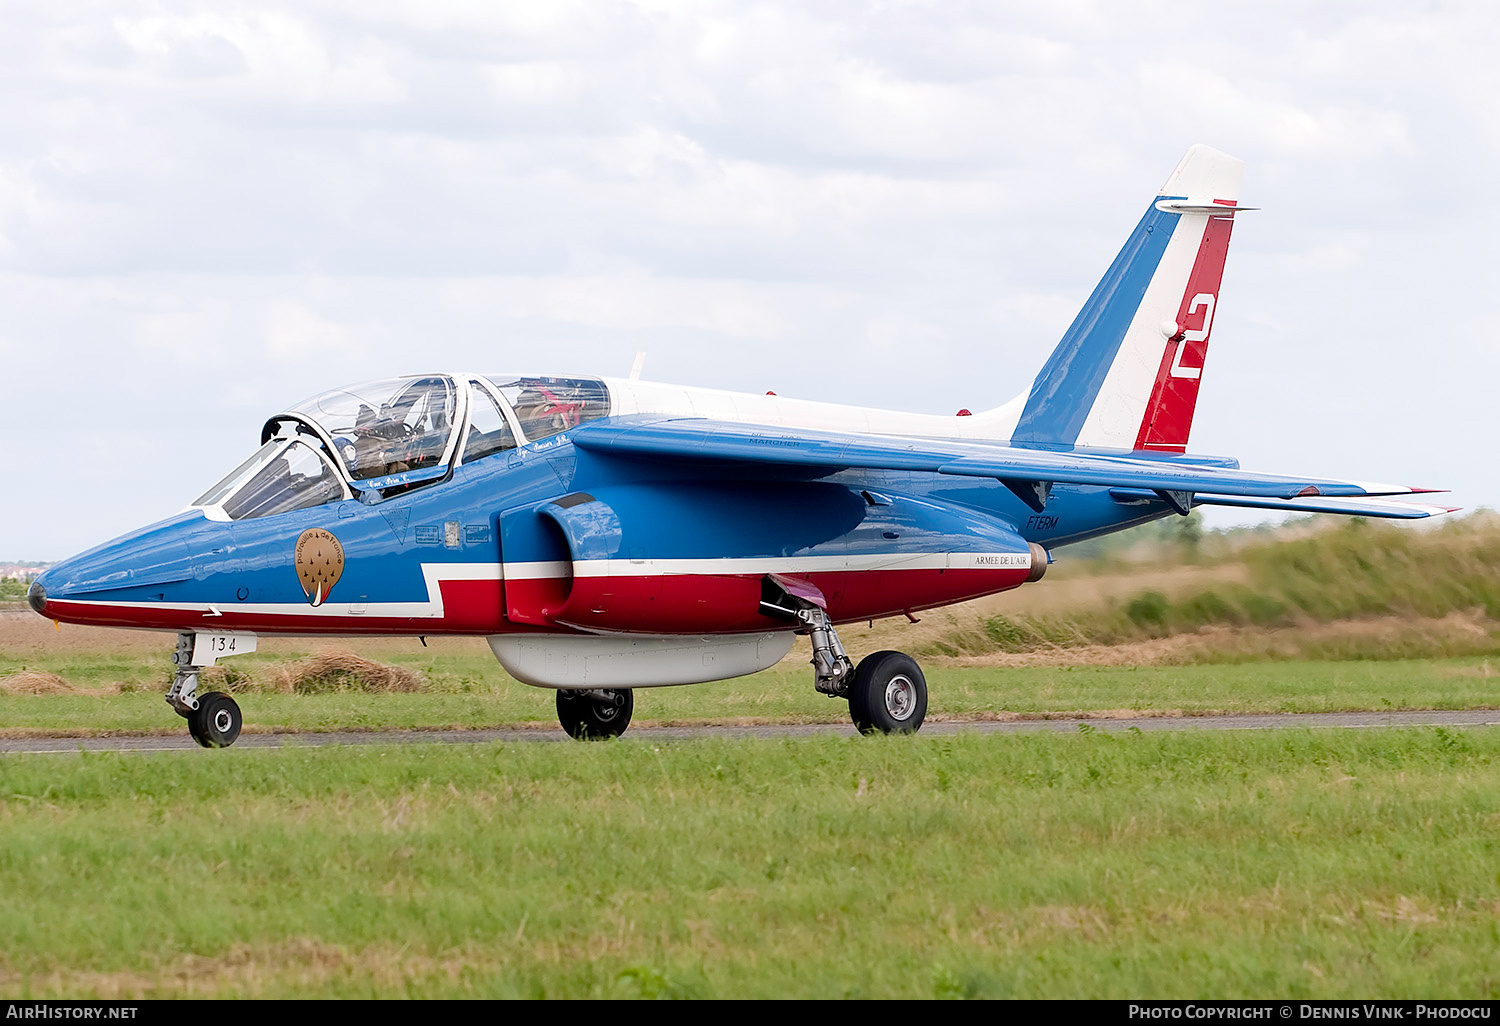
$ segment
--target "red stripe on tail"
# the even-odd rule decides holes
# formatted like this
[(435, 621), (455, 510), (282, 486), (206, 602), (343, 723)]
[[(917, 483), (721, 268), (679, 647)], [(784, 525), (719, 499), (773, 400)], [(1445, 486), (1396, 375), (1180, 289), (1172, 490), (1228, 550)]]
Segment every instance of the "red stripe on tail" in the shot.
[(1136, 449), (1185, 452), (1195, 409), (1233, 223), (1232, 217), (1209, 217), (1175, 321), (1179, 331), (1167, 341), (1135, 445)]

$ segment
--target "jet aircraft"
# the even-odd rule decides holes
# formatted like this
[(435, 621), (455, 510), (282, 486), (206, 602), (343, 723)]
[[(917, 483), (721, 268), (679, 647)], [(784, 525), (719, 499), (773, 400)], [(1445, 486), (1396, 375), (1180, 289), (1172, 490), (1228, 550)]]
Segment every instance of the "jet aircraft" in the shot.
[(926, 415), (620, 379), (539, 374), (429, 373), (332, 389), (268, 418), (258, 450), (180, 513), (62, 562), (38, 577), (28, 597), (37, 613), (59, 621), (178, 632), (169, 702), (204, 747), (230, 746), (241, 731), (241, 710), (228, 694), (197, 692), (200, 669), (254, 648), (259, 635), (483, 635), (503, 667), (522, 682), (555, 690), (560, 723), (573, 737), (615, 737), (630, 723), (634, 688), (719, 681), (774, 666), (802, 634), (810, 638), (815, 689), (847, 702), (852, 721), (864, 732), (915, 732), (927, 713), (927, 681), (912, 657), (884, 650), (854, 662), (839, 639), (838, 626), (961, 602), (1039, 581), (1058, 547), (1209, 505), (1418, 519), (1451, 510), (1388, 498), (1428, 489), (1241, 471), (1236, 461), (1186, 450), (1220, 295), (1221, 276), (1238, 204), (1242, 162), (1205, 146), (1192, 147), (1174, 170), (1033, 382), (1013, 400), (986, 412)]

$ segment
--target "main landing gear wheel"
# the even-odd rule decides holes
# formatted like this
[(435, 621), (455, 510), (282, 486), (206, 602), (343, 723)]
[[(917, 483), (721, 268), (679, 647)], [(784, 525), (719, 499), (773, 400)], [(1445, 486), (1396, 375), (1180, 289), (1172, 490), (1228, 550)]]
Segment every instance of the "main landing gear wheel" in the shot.
[(237, 703), (228, 695), (218, 692), (210, 692), (198, 698), (198, 706), (187, 715), (190, 733), (198, 744), (206, 748), (222, 748), (232, 745), (241, 732), (242, 716)]
[(598, 740), (620, 736), (629, 724), (633, 710), (633, 691), (629, 689), (559, 689), (556, 694), (557, 713), (561, 726), (575, 740)]
[(915, 733), (922, 726), (927, 708), (927, 689), (925, 678), (916, 662), (904, 653), (893, 651), (881, 651), (868, 656), (858, 664), (848, 690), (851, 718), (861, 733)]

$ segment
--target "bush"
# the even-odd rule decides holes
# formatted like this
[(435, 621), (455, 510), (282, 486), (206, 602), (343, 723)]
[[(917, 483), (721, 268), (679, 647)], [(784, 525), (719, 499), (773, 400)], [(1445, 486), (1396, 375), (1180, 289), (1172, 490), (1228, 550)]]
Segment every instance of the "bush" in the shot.
[(1242, 625), (1247, 619), (1243, 610), (1232, 601), (1213, 591), (1203, 591), (1177, 605), (1174, 611), (1174, 624), (1181, 629), (1192, 629), (1212, 625)]
[[(947, 638), (955, 651), (970, 651), (987, 644), (991, 651), (1026, 652), (1041, 648), (1105, 645), (1192, 632), (1209, 627), (1278, 627), (1389, 615), (1435, 620), (1456, 615), (1500, 620), (1500, 524), (1493, 516), (1477, 515), (1431, 530), (1402, 529), (1355, 520), (1305, 538), (1258, 543), (1241, 553), (1251, 583), (1217, 587), (1175, 601), (1158, 590), (1143, 590), (1120, 606), (1052, 617), (992, 617), (983, 624), (983, 637)], [(1434, 638), (1427, 648), (1416, 634), (1390, 646), (1391, 651), (1409, 655), (1442, 654), (1458, 642), (1453, 638)], [(1500, 632), (1488, 638), (1482, 630), (1458, 646), (1465, 652), (1490, 650), (1500, 639)], [(1366, 643), (1348, 641), (1350, 653)]]
[(984, 623), (984, 632), (995, 647), (1002, 651), (1013, 652), (1029, 651), (1035, 648), (1036, 636), (1033, 630), (1009, 620), (1002, 616), (995, 616)]
[(1156, 628), (1165, 627), (1171, 604), (1165, 595), (1156, 591), (1145, 591), (1130, 601), (1125, 608), (1126, 614), (1132, 622), (1141, 627)]

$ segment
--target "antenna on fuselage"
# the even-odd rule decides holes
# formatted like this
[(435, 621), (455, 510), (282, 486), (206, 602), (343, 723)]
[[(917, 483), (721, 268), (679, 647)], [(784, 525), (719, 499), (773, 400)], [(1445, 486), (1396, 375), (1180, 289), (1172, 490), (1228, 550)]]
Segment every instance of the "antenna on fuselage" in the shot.
[(639, 380), (645, 365), (647, 354), (644, 350), (636, 353), (632, 367), (628, 379), (632, 381)]

